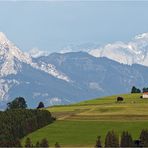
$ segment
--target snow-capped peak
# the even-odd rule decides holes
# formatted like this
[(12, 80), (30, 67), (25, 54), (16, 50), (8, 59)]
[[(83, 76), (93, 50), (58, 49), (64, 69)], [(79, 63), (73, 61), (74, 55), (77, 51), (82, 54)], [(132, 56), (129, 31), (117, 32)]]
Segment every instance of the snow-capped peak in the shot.
[(3, 44), (8, 42), (8, 40), (6, 36), (3, 32), (0, 32), (0, 44)]
[(16, 74), (18, 70), (19, 70), (21, 66), (20, 64), (15, 62), (15, 60), (29, 64), (30, 64), (32, 60), (31, 60), (30, 56), (26, 54), (23, 52), (18, 48), (10, 41), (9, 41), (4, 33), (0, 32), (0, 76), (6, 76), (10, 74)]
[(22, 66), (21, 62), (28, 64), (32, 67), (38, 69), (47, 73), (55, 77), (69, 82), (70, 80), (66, 75), (61, 72), (58, 71), (54, 65), (48, 64), (50, 65), (45, 64), (40, 65), (40, 63), (34, 63), (31, 56), (29, 54), (22, 51), (18, 48), (10, 41), (9, 41), (4, 33), (0, 32), (0, 77), (6, 76), (12, 74), (17, 74), (18, 71), (21, 71)]
[(94, 49), (89, 52), (92, 55), (96, 57), (106, 57), (110, 59), (114, 60), (120, 63), (127, 64), (129, 64), (130, 65), (135, 63), (140, 64), (147, 66), (148, 66), (148, 33), (142, 33), (144, 34), (136, 35), (130, 42), (126, 43), (120, 41), (110, 44), (105, 45), (105, 46), (98, 49)]
[(4, 56), (3, 57), (5, 60), (10, 59), (8, 60), (16, 58), (17, 59), (20, 61), (27, 63), (30, 63), (31, 61), (31, 59), (29, 55), (23, 52), (18, 48), (10, 41), (9, 41), (4, 33), (0, 32), (0, 56)]

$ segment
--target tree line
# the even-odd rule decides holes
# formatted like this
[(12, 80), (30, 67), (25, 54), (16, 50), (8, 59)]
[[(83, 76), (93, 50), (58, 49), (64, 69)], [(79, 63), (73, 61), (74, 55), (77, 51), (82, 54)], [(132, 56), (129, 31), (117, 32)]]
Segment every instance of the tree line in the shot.
[(26, 110), (27, 106), (25, 99), (21, 97), (19, 97), (17, 98), (11, 102), (10, 102), (7, 104), (8, 106), (6, 110), (7, 111), (0, 111), (0, 147), (20, 147), (20, 145), (21, 145), (19, 140), (23, 137), (32, 132), (51, 123), (56, 119), (54, 118), (53, 118), (50, 112), (46, 110), (31, 109), (27, 109)]
[[(27, 137), (25, 141), (24, 147), (28, 148), (29, 147), (49, 147), (49, 144), (47, 139), (45, 138), (44, 137), (41, 141), (37, 141), (35, 145), (34, 145), (29, 137)], [(55, 148), (57, 148), (61, 147), (57, 141), (55, 144)]]
[(134, 86), (133, 86), (131, 90), (131, 93), (139, 93), (144, 92), (142, 93), (147, 92), (148, 92), (148, 88), (145, 87), (141, 90), (138, 88)]
[[(101, 141), (101, 136), (98, 136), (96, 142), (95, 146), (94, 146), (95, 148), (106, 147), (106, 148), (111, 147), (125, 148), (126, 147), (148, 147), (148, 130), (146, 129), (142, 129), (141, 134), (140, 132), (139, 138), (138, 140), (134, 140), (132, 136), (128, 131), (123, 131), (121, 135), (122, 136), (118, 136), (112, 129), (112, 131), (108, 131), (107, 135), (106, 133), (105, 141), (103, 144)], [(29, 137), (27, 137), (24, 144), (24, 147), (50, 147), (47, 139), (45, 138), (44, 137), (41, 141), (37, 141), (34, 145)], [(61, 147), (59, 143), (57, 141), (55, 144), (55, 148)]]
[(148, 131), (147, 129), (143, 129), (141, 132), (138, 140), (133, 140), (133, 139), (131, 135), (128, 131), (123, 131), (121, 135), (121, 137), (117, 136), (117, 134), (113, 131), (109, 131), (106, 135), (104, 144), (101, 143), (101, 136), (98, 136), (95, 146), (96, 148), (103, 147), (119, 147), (123, 148), (128, 147), (148, 147)]

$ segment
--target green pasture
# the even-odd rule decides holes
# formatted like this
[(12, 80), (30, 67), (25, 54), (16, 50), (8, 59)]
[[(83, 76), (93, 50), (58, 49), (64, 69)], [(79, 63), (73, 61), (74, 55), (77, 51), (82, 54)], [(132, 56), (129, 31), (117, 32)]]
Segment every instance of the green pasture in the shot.
[[(143, 128), (147, 128), (148, 126), (148, 121), (136, 121), (132, 122), (128, 121), (129, 122), (121, 121), (123, 122), (117, 121), (56, 121), (56, 122), (45, 127), (36, 131), (26, 137), (30, 137), (34, 144), (38, 141), (43, 138), (47, 138), (49, 142), (50, 146), (55, 146), (53, 145), (57, 142), (62, 146), (66, 146), (71, 147), (69, 146), (80, 147), (78, 146), (82, 147), (82, 146), (86, 147), (88, 146), (93, 147), (97, 138), (97, 136), (101, 135), (102, 142), (104, 142), (105, 134), (106, 136), (107, 131), (112, 130), (117, 131), (115, 132), (119, 135), (124, 130), (128, 130), (132, 135), (134, 139), (138, 139), (140, 131)], [(25, 137), (22, 141), (24, 144)]]
[[(148, 99), (143, 99), (139, 97), (143, 94), (124, 94), (122, 95), (118, 95), (84, 101), (79, 103), (68, 105), (54, 106), (46, 108), (48, 110), (58, 119), (55, 122), (45, 127), (34, 132), (27, 136), (31, 138), (34, 144), (35, 143), (43, 138), (47, 138), (51, 147), (57, 142), (59, 142), (61, 146), (86, 146), (93, 147), (95, 143), (97, 136), (101, 136), (102, 141), (103, 143), (107, 131), (111, 130), (115, 130), (118, 135), (120, 135), (122, 131), (126, 130), (130, 132), (134, 139), (138, 139), (140, 131), (144, 128), (148, 128)], [(124, 98), (124, 102), (117, 102), (116, 99), (119, 96)], [(26, 137), (21, 140), (23, 144)]]

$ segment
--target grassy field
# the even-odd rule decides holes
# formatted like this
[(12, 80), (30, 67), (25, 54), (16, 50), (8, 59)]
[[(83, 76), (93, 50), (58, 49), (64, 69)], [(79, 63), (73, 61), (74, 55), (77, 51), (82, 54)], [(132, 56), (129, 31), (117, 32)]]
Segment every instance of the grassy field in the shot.
[(140, 98), (141, 94), (127, 94), (125, 95), (118, 95), (121, 96), (125, 99), (124, 100), (122, 103), (117, 103), (116, 100), (117, 96), (113, 96), (102, 98), (91, 100), (86, 101), (71, 105), (63, 106), (52, 107), (46, 108), (56, 116), (58, 120), (148, 120), (148, 99), (142, 99)]
[[(34, 143), (38, 140), (45, 138), (49, 139), (49, 144), (53, 147), (55, 142), (59, 142), (63, 146), (94, 146), (96, 138), (99, 134), (102, 138), (102, 141), (104, 141), (104, 138), (107, 131), (113, 129), (119, 134), (124, 130), (128, 130), (132, 134), (134, 138), (138, 138), (139, 133), (142, 128), (148, 128), (148, 99), (140, 99), (141, 94), (128, 94), (126, 95), (117, 95), (119, 96), (123, 96), (124, 100), (121, 104), (116, 102), (116, 96), (114, 96), (85, 101), (76, 104), (61, 106), (55, 106), (47, 108), (53, 115), (57, 117), (57, 121), (56, 122), (33, 133), (28, 135)], [(22, 141), (24, 142), (25, 137)]]
[(116, 131), (119, 135), (123, 130), (127, 130), (131, 132), (133, 137), (136, 138), (138, 138), (141, 128), (142, 127), (147, 127), (148, 123), (147, 121), (141, 122), (140, 121), (136, 122), (122, 122), (112, 121), (108, 122), (104, 121), (58, 121), (29, 135), (33, 142), (34, 143), (39, 140), (45, 137), (48, 139), (50, 146), (54, 146), (54, 145), (57, 141), (59, 142), (61, 146), (78, 146), (76, 147), (83, 146), (88, 146), (93, 147), (97, 138), (97, 136), (101, 135), (102, 139), (103, 142), (105, 137), (107, 131), (112, 129)]

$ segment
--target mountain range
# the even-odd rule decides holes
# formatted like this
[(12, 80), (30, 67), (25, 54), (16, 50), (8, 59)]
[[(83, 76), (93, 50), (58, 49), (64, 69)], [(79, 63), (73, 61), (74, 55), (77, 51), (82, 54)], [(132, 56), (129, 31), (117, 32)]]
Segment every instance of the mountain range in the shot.
[[(113, 46), (116, 48), (110, 48), (105, 47), (101, 49), (95, 49), (90, 51), (90, 53), (84, 52), (55, 53), (34, 57), (22, 51), (14, 44), (10, 41), (7, 38), (4, 33), (0, 33), (0, 108), (5, 108), (7, 102), (8, 102), (16, 97), (20, 96), (24, 97), (27, 101), (29, 107), (36, 107), (39, 101), (43, 101), (46, 105), (65, 104), (71, 103), (101, 96), (124, 93), (128, 93), (133, 85), (141, 88), (148, 85), (148, 78), (147, 47), (148, 43), (146, 35), (137, 36), (133, 42), (130, 42), (126, 48), (116, 47), (117, 43), (110, 45), (105, 46)], [(136, 45), (136, 39), (138, 43)], [(145, 55), (144, 59), (142, 55)]]
[(135, 64), (139, 64), (143, 65), (148, 66), (148, 33), (144, 33), (142, 34), (136, 35), (132, 40), (126, 43), (120, 41), (113, 43), (108, 44), (103, 47), (98, 48), (90, 50), (89, 53), (94, 56), (97, 57), (106, 57), (110, 59), (114, 60), (120, 63), (131, 65), (137, 63)]

